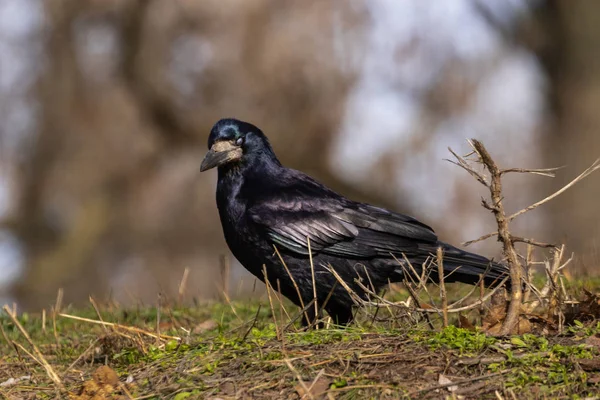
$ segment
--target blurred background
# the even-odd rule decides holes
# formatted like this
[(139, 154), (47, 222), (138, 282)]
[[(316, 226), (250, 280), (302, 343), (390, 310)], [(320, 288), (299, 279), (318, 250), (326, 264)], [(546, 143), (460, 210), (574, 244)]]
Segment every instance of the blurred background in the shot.
[[(600, 155), (600, 2), (589, 0), (424, 1), (372, 0), (325, 1), (235, 0), (0, 0), (0, 302), (17, 301), (22, 310), (49, 306), (61, 287), (68, 302), (86, 302), (89, 294), (126, 303), (155, 302), (158, 291), (174, 298), (185, 268), (190, 268), (186, 296), (204, 299), (219, 296), (222, 256), (232, 264), (231, 291), (235, 297), (244, 281), (251, 286), (253, 279), (233, 260), (224, 242), (214, 199), (216, 172), (198, 173), (211, 126), (221, 117), (237, 117), (261, 126), (284, 164), (307, 172), (347, 196), (410, 214), (434, 227), (442, 239), (457, 244), (495, 230), (493, 216), (479, 205), (485, 190), (464, 171), (446, 161), (449, 146), (462, 155), (469, 150), (465, 138), (482, 139), (500, 166), (540, 168), (564, 166), (555, 179), (527, 175), (506, 177), (506, 208), (510, 213), (548, 195), (572, 179)], [(595, 174), (551, 203), (525, 215), (513, 224), (513, 233), (547, 242), (564, 242), (576, 255), (576, 271), (598, 274), (600, 175)], [(499, 257), (500, 245), (493, 239), (472, 246), (472, 250)]]

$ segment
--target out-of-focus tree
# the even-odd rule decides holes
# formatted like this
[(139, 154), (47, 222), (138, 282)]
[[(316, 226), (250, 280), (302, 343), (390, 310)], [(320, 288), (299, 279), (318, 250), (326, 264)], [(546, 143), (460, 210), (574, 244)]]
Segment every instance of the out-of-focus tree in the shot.
[[(3, 229), (19, 242), (25, 262), (11, 295), (24, 309), (48, 305), (59, 287), (64, 287), (67, 301), (85, 301), (90, 294), (105, 297), (109, 292), (121, 302), (152, 301), (159, 290), (173, 296), (185, 266), (191, 269), (187, 293), (203, 298), (218, 294), (220, 254), (228, 254), (214, 204), (215, 172), (198, 174), (210, 126), (221, 117), (232, 116), (251, 121), (265, 130), (284, 164), (307, 172), (345, 195), (414, 215), (434, 227), (443, 238), (455, 243), (492, 230), (492, 221), (478, 205), (477, 186), (464, 173), (442, 162), (449, 144), (457, 150), (465, 137), (480, 136), (505, 165), (516, 166), (569, 165), (559, 176), (568, 179), (592, 161), (598, 149), (594, 100), (599, 89), (595, 45), (595, 2), (537, 1), (529, 8), (524, 1), (489, 3), (471, 0), (431, 4), (390, 0), (344, 2), (259, 0), (232, 1), (196, 0), (26, 0), (42, 6), (44, 22), (27, 44), (38, 56), (28, 77), (36, 82), (27, 95), (33, 128), (9, 159), (0, 159), (0, 165), (11, 166), (10, 180), (11, 210), (0, 214)], [(571, 249), (584, 254), (597, 243), (598, 215), (592, 205), (600, 181), (594, 177), (561, 198), (544, 214), (558, 241), (566, 234)], [(513, 177), (507, 184), (512, 207), (519, 209), (537, 197), (529, 177)], [(535, 231), (534, 216), (527, 215), (521, 227), (525, 236)], [(10, 99), (0, 96), (0, 116), (4, 114)], [(340, 155), (350, 146), (361, 147), (344, 159)], [(544, 94), (549, 99), (545, 114), (540, 112)], [(492, 253), (494, 243), (490, 240), (486, 253)]]
[[(600, 156), (600, 52), (600, 2), (590, 1), (548, 0), (539, 4), (535, 14), (541, 34), (533, 47), (546, 71), (548, 78), (548, 98), (547, 139), (542, 144), (545, 150), (547, 164), (564, 165), (565, 169), (552, 187), (557, 189), (585, 169)], [(597, 274), (600, 258), (600, 212), (598, 207), (600, 195), (600, 175), (594, 174), (585, 181), (566, 192), (551, 205), (548, 224), (556, 241), (566, 241), (570, 249), (576, 253), (579, 266)]]
[[(511, 26), (496, 19), (480, 1), (482, 14), (512, 43), (534, 53), (545, 74), (545, 112), (540, 143), (545, 166), (564, 166), (555, 179), (543, 186), (540, 192), (550, 193), (559, 189), (584, 170), (600, 157), (600, 114), (597, 109), (600, 102), (600, 49), (600, 3), (593, 1), (546, 0), (528, 2), (530, 12)], [(547, 239), (559, 243), (566, 243), (576, 256), (576, 267), (596, 274), (600, 257), (598, 249), (600, 242), (600, 213), (598, 209), (598, 197), (600, 193), (600, 175), (594, 174), (583, 182), (570, 189), (547, 205), (547, 210), (544, 215)]]
[(219, 253), (226, 253), (214, 207), (214, 176), (197, 174), (210, 126), (220, 117), (234, 115), (254, 122), (266, 130), (286, 162), (314, 173), (327, 183), (357, 197), (369, 199), (368, 193), (346, 185), (329, 172), (327, 162), (329, 143), (339, 123), (344, 97), (354, 75), (340, 70), (335, 45), (347, 40), (333, 29), (353, 30), (361, 19), (357, 10), (343, 3), (255, 1), (228, 3), (188, 1), (171, 2), (139, 0), (114, 1), (49, 0), (45, 3), (44, 62), (37, 89), (40, 112), (35, 140), (22, 160), (16, 189), (19, 202), (10, 225), (24, 248), (27, 260), (22, 276), (12, 293), (25, 309), (48, 304), (58, 287), (64, 287), (68, 301), (86, 299), (89, 294), (105, 295), (113, 285), (119, 295), (132, 288), (132, 300), (151, 297), (160, 289), (173, 294), (184, 266), (207, 271), (192, 275), (191, 292), (208, 297), (217, 288)]

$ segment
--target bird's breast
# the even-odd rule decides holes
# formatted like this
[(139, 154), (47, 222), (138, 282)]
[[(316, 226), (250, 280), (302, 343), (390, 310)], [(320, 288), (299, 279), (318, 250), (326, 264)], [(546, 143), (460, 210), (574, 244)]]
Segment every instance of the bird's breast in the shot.
[(252, 272), (255, 273), (256, 265), (262, 262), (258, 260), (257, 253), (257, 247), (261, 245), (253, 241), (260, 236), (256, 234), (254, 226), (246, 214), (246, 202), (240, 199), (239, 192), (235, 187), (218, 187), (217, 196), (217, 203), (225, 240), (231, 252), (241, 264)]

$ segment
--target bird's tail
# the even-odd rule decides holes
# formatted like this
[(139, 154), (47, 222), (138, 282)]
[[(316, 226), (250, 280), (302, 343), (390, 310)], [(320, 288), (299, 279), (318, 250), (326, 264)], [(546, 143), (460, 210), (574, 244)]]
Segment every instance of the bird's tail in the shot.
[[(423, 255), (415, 258), (411, 261), (414, 271), (421, 275), (423, 263), (428, 264), (431, 260), (435, 260), (437, 249), (440, 246), (443, 250), (444, 283), (460, 282), (470, 284), (478, 284), (483, 275), (484, 286), (494, 288), (505, 281), (506, 287), (510, 288), (510, 282), (509, 269), (506, 265), (495, 262), (485, 257), (459, 249), (453, 246), (443, 242), (438, 242), (436, 247), (423, 249)], [(435, 267), (427, 272), (428, 279), (437, 283), (439, 282), (439, 274)], [(402, 275), (406, 276), (407, 270), (404, 266)], [(435, 266), (435, 263), (429, 265)]]
[(460, 282), (473, 284), (477, 284), (483, 275), (483, 282), (486, 287), (494, 287), (500, 284), (506, 279), (506, 283), (510, 283), (509, 269), (506, 265), (495, 262), (485, 257), (459, 249), (451, 245), (441, 242), (437, 244), (443, 248), (443, 264), (445, 275), (444, 282)]

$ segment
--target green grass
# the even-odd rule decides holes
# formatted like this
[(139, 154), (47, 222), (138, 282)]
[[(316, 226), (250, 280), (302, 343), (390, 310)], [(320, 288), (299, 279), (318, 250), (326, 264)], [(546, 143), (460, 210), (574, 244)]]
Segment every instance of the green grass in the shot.
[[(279, 320), (284, 311), (275, 303), (275, 320), (267, 300), (250, 302), (235, 302), (231, 305), (215, 302), (202, 304), (195, 307), (163, 307), (160, 311), (160, 334), (181, 338), (156, 339), (158, 312), (152, 308), (117, 309), (108, 307), (101, 310), (102, 320), (140, 329), (145, 332), (105, 327), (101, 325), (57, 316), (55, 331), (50, 316), (44, 328), (39, 314), (21, 314), (18, 319), (64, 385), (68, 393), (60, 393), (44, 369), (23, 350), (34, 351), (6, 313), (0, 319), (4, 334), (0, 347), (0, 384), (11, 378), (32, 377), (9, 386), (0, 386), (0, 395), (9, 398), (23, 398), (35, 394), (37, 399), (64, 398), (86, 399), (103, 398), (189, 399), (216, 397), (299, 398), (303, 388), (299, 378), (306, 387), (313, 385), (314, 399), (323, 391), (338, 399), (393, 398), (443, 398), (454, 395), (466, 398), (536, 398), (583, 398), (593, 396), (600, 391), (600, 356), (595, 338), (600, 335), (600, 322), (573, 323), (561, 336), (527, 334), (506, 338), (491, 337), (479, 330), (472, 331), (452, 326), (431, 330), (422, 322), (401, 324), (383, 308), (376, 316), (363, 314), (355, 324), (345, 329), (330, 327), (324, 330), (302, 331), (293, 326), (281, 335), (282, 328), (288, 324)], [(99, 317), (93, 308), (67, 309), (63, 313), (98, 321)], [(104, 364), (116, 372), (120, 383), (106, 384), (97, 369)], [(455, 393), (439, 385), (441, 375), (457, 385)], [(297, 312), (288, 302), (282, 304), (292, 316)], [(439, 326), (439, 318), (433, 314), (434, 324)]]

